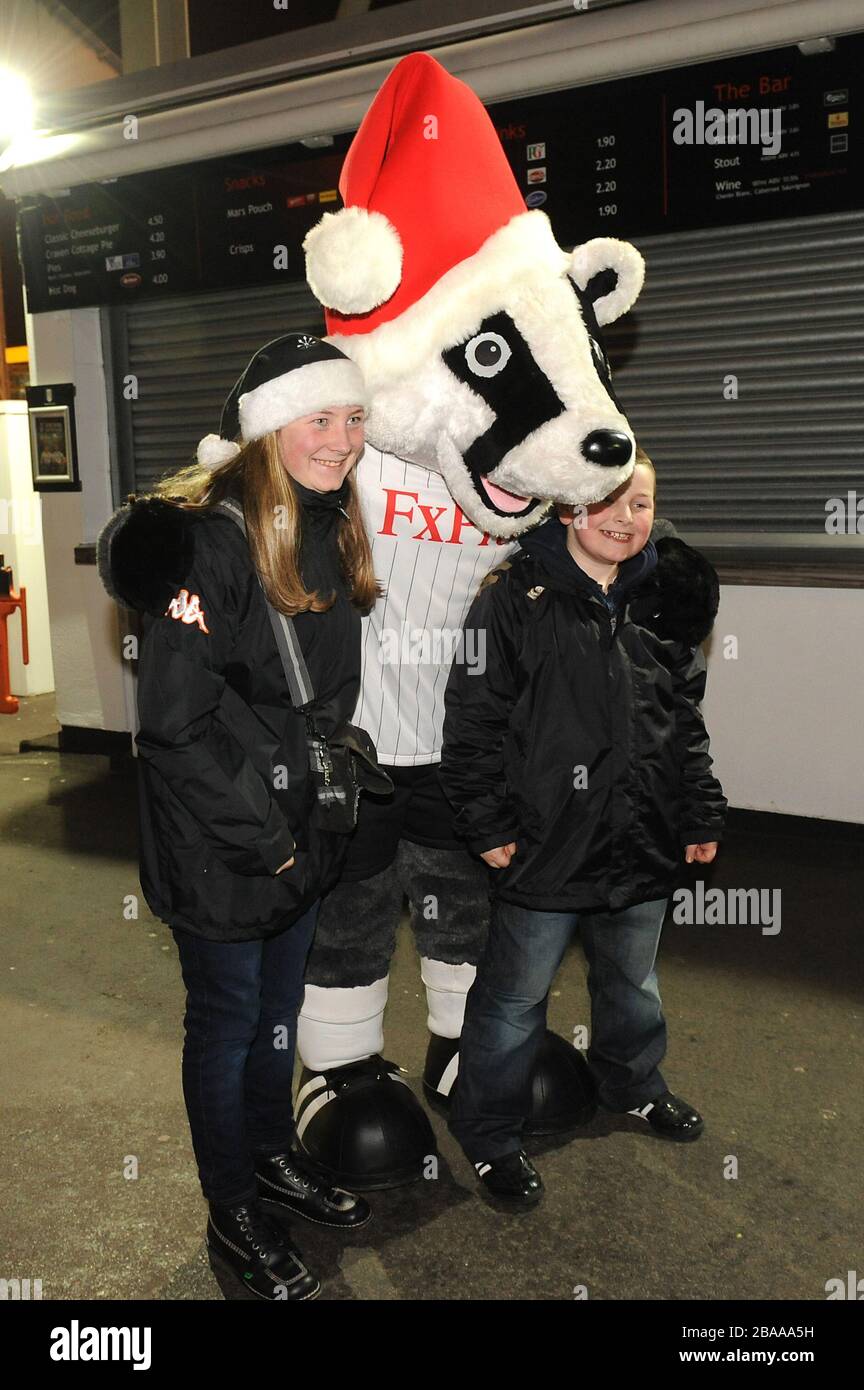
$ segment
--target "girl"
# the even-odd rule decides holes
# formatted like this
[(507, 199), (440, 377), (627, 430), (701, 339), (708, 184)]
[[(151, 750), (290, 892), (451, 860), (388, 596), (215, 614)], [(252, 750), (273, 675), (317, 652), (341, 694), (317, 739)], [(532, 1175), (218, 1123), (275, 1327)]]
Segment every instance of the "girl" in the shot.
[(294, 1213), (326, 1226), (356, 1229), (372, 1216), (366, 1200), (317, 1182), (291, 1147), (294, 1130), (291, 1100), (297, 1013), (302, 1002), (304, 967), (321, 898), (338, 878), (349, 838), (314, 825), (305, 716), (293, 708), (277, 640), (278, 620), (266, 604), (291, 618), (315, 693), (314, 718), (325, 735), (352, 716), (360, 680), (360, 613), (371, 607), (378, 593), (353, 473), (363, 442), (365, 389), (359, 371), (341, 352), (311, 335), (290, 334), (266, 345), (252, 359), (224, 404), (221, 432), (198, 445), (198, 464), (161, 483), (155, 496), (133, 500), (116, 514), (100, 537), (100, 570), (111, 595), (145, 613), (138, 667), (141, 881), (148, 905), (173, 931), (187, 992), (183, 1087), (201, 1186), (210, 1208), (207, 1236), (211, 1265), (226, 1295), (295, 1300), (314, 1298), (320, 1289), (276, 1214)]
[(705, 687), (705, 662), (700, 648), (717, 612), (717, 577), (703, 557), (675, 537), (651, 540), (656, 481), (650, 460), (640, 451), (629, 483), (579, 517), (565, 507), (520, 541), (521, 552), (486, 578), (466, 620), (485, 641), (485, 661), (478, 669), (454, 663), (446, 690), (442, 779), (463, 838), (493, 868), (491, 925), (487, 949), (468, 997), (451, 1127), (488, 1191), (527, 1205), (539, 1201), (543, 1183), (522, 1149), (521, 1131), (534, 1059), (545, 1028), (546, 996), (577, 924), (588, 961), (593, 1024), (587, 1059), (603, 1108), (638, 1114), (665, 1138), (690, 1141), (702, 1131), (702, 1118), (668, 1089), (659, 1069), (667, 1042), (654, 964), (666, 907), (680, 861), (710, 863), (715, 855), (727, 805), (711, 765), (699, 704)]

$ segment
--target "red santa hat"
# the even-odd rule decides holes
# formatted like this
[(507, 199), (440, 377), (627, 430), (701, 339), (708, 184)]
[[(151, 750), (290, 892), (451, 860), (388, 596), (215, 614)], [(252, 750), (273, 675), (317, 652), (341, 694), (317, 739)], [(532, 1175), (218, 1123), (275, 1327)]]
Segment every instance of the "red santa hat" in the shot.
[(411, 369), (428, 351), (453, 342), (486, 314), (497, 310), (502, 287), (546, 265), (558, 277), (570, 269), (570, 258), (557, 246), (546, 214), (527, 209), (492, 122), (476, 94), (426, 53), (414, 53), (398, 62), (369, 107), (346, 157), (338, 187), (346, 207), (324, 216), (305, 238), (307, 278), (314, 293), (325, 307), (328, 333), (370, 373), (370, 386)]

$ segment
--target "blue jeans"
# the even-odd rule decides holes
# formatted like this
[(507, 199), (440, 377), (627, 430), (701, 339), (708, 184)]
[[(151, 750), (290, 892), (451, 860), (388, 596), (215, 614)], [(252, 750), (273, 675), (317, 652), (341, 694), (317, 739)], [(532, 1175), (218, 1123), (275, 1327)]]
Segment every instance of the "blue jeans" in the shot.
[(449, 1125), (471, 1162), (492, 1161), (521, 1148), (521, 1128), (529, 1108), (532, 1075), (545, 1030), (548, 992), (577, 924), (588, 963), (588, 986), (591, 1002), (591, 1037), (586, 1059), (598, 1089), (600, 1104), (609, 1110), (626, 1111), (657, 1098), (668, 1089), (658, 1068), (666, 1049), (666, 1029), (654, 966), (668, 899), (664, 898), (613, 912), (540, 912), (493, 898), (488, 943), (467, 1001), (461, 1040), (458, 1078)]
[(280, 1153), (289, 1147), (294, 1135), (292, 1094), (297, 1018), (304, 996), (304, 972), (320, 905), (319, 899), (304, 915), (275, 938), (236, 943), (213, 942), (174, 928), (187, 997), (182, 1070), (183, 1090), (202, 1190), (207, 1200), (229, 1206), (255, 1197), (254, 1153)]

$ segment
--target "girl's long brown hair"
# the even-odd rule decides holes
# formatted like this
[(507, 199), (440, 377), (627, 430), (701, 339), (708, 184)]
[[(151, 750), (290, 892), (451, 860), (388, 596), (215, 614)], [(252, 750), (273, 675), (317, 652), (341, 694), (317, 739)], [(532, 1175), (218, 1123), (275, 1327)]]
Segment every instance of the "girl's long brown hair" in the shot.
[[(154, 495), (190, 511), (208, 511), (225, 498), (237, 482), (241, 485), (248, 540), (252, 557), (271, 605), (288, 616), (307, 611), (326, 611), (336, 602), (336, 594), (324, 595), (307, 591), (302, 580), (299, 561), (302, 505), (280, 458), (277, 434), (271, 433), (242, 447), (239, 455), (213, 470), (196, 463), (158, 482)], [(338, 552), (351, 603), (362, 612), (369, 612), (383, 591), (374, 574), (371, 547), (363, 521), (355, 475), (356, 464), (348, 475), (349, 492), (345, 507), (347, 518), (338, 512)]]

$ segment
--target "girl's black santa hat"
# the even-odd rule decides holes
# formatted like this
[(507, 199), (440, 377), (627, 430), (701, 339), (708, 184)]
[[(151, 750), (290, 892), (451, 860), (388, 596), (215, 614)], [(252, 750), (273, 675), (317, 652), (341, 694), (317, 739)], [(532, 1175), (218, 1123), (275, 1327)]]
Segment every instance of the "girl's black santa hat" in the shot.
[(360, 371), (355, 363), (336, 347), (311, 334), (293, 333), (272, 340), (255, 353), (229, 394), (222, 411), (219, 435), (211, 434), (202, 439), (197, 448), (197, 461), (208, 468), (215, 468), (234, 458), (245, 444), (260, 438), (305, 415), (339, 406), (368, 405), (368, 394)]

